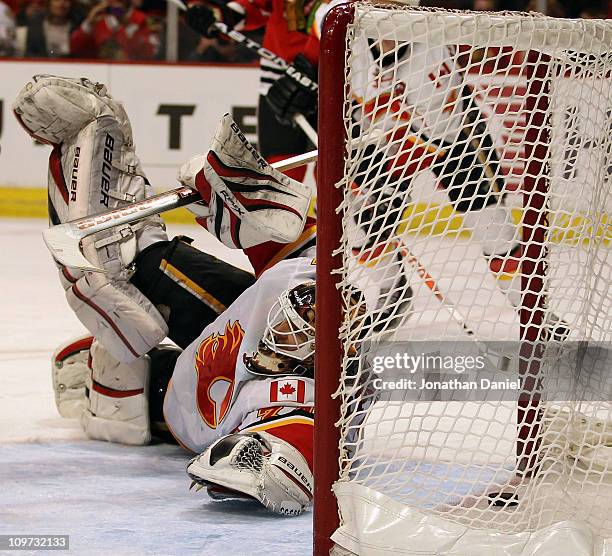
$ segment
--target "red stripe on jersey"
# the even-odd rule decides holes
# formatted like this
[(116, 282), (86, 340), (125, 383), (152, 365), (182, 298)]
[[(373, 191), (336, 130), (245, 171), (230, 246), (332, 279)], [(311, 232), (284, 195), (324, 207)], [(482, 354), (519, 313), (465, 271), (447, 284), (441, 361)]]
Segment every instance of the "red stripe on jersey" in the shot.
[(266, 430), (263, 426), (257, 430), (262, 430), (274, 436), (291, 444), (295, 449), (299, 451), (306, 460), (309, 467), (312, 471), (313, 465), (313, 442), (314, 420), (310, 423), (289, 423), (285, 425), (279, 425), (272, 427), (275, 423), (273, 419), (270, 423), (271, 428)]

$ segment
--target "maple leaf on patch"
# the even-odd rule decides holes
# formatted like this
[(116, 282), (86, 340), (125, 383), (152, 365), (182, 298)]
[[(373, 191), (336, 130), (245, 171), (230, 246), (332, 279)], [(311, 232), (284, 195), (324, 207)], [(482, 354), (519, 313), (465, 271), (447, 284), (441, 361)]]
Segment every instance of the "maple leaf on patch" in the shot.
[(282, 395), (288, 396), (292, 395), (296, 390), (291, 384), (287, 383), (285, 383), (279, 390)]

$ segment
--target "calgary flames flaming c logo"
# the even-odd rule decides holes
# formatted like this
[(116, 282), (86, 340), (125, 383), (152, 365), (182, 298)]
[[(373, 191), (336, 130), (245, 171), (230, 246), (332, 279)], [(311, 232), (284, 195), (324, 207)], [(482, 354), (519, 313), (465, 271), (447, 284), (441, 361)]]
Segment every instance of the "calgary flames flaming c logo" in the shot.
[(201, 342), (196, 352), (195, 359), (195, 368), (198, 379), (196, 396), (199, 410), (201, 416), (208, 426), (214, 429), (222, 422), (227, 413), (233, 392), (237, 359), (241, 342), (244, 336), (244, 331), (237, 320), (233, 323), (227, 323), (223, 334), (213, 333)]

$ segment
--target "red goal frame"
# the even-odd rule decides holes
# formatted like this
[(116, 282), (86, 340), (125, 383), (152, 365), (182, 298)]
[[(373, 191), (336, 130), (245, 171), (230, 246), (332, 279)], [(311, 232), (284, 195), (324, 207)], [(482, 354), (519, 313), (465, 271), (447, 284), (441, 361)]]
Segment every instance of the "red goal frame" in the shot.
[(339, 475), (339, 449), (340, 433), (335, 424), (340, 418), (340, 402), (331, 398), (338, 387), (342, 357), (342, 346), (338, 334), (342, 317), (340, 293), (336, 287), (341, 278), (332, 271), (341, 267), (342, 261), (340, 255), (333, 255), (339, 246), (339, 240), (342, 234), (342, 223), (335, 211), (343, 199), (342, 191), (334, 186), (343, 177), (346, 136), (343, 120), (345, 89), (345, 46), (347, 27), (353, 20), (354, 9), (349, 3), (335, 6), (327, 15), (321, 39), (319, 67), (319, 104), (318, 108), (319, 158), (317, 168), (317, 251), (316, 275), (318, 308), (325, 307), (325, 318), (317, 318), (315, 342), (315, 386), (314, 477), (313, 553), (318, 556), (328, 554), (333, 545), (330, 537), (339, 525), (338, 507), (331, 488)]
[[(343, 351), (339, 336), (342, 316), (340, 292), (337, 286), (341, 276), (333, 271), (342, 267), (342, 257), (334, 252), (341, 246), (342, 222), (336, 210), (343, 200), (343, 191), (335, 186), (343, 177), (347, 136), (343, 120), (345, 96), (345, 49), (347, 28), (354, 20), (354, 6), (342, 3), (328, 12), (321, 40), (319, 67), (319, 109), (318, 113), (319, 155), (317, 170), (317, 306), (324, 309), (324, 318), (318, 317), (316, 326), (315, 383), (316, 409), (314, 440), (314, 479), (313, 554), (328, 555), (333, 545), (330, 537), (339, 526), (338, 506), (331, 487), (340, 475), (339, 454), (340, 432), (336, 425), (340, 418), (340, 400), (332, 397), (339, 385)], [(545, 234), (548, 215), (545, 204), (548, 179), (543, 173), (548, 155), (547, 111), (549, 102), (548, 95), (547, 65), (544, 57), (529, 53), (527, 62), (528, 86), (526, 103), (527, 123), (525, 157), (528, 162), (522, 182), (524, 216), (522, 233), (523, 249), (528, 256), (522, 267), (522, 305), (520, 311), (520, 333), (521, 345), (519, 371), (524, 378), (529, 399), (520, 399), (517, 409), (518, 438), (516, 452), (522, 469), (530, 469), (537, 431), (532, 425), (539, 413), (539, 401), (531, 392), (535, 385), (539, 367), (537, 344), (544, 316), (546, 257)]]

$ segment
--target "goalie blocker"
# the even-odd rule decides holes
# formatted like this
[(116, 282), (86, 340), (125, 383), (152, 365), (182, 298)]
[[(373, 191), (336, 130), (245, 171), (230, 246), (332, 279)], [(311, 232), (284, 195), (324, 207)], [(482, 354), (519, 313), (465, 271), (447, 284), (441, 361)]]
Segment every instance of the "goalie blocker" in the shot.
[(197, 215), (195, 220), (230, 248), (245, 249), (271, 241), (286, 244), (296, 241), (304, 229), (311, 196), (310, 188), (272, 168), (247, 140), (235, 122), (226, 114), (222, 119), (217, 129), (209, 152), (205, 155), (196, 156), (181, 167), (178, 178), (180, 182), (199, 191), (204, 201), (186, 207)]

